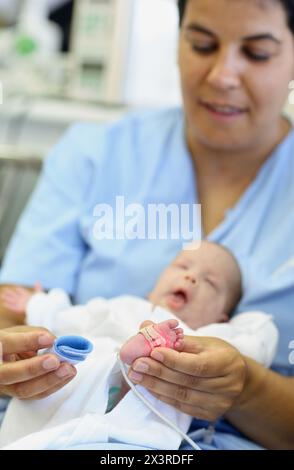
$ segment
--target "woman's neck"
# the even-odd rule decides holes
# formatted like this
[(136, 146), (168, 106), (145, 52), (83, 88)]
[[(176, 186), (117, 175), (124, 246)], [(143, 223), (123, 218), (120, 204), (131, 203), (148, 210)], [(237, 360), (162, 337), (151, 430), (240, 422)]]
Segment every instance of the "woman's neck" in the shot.
[(242, 150), (238, 149), (221, 151), (222, 150), (216, 150), (200, 144), (196, 141), (188, 137), (188, 146), (194, 162), (197, 182), (198, 200), (201, 205), (202, 221), (202, 229), (204, 234), (207, 235), (220, 224), (225, 216), (226, 211), (234, 206), (255, 178), (261, 166), (269, 157), (275, 148), (285, 137), (291, 129), (290, 123), (284, 118), (281, 122), (280, 129), (274, 133), (269, 131), (267, 137), (276, 136), (269, 142), (265, 139), (261, 139), (261, 144)]
[(191, 136), (188, 128), (187, 135), (187, 141), (189, 150), (192, 156), (198, 178), (212, 181), (215, 180), (221, 181), (225, 184), (237, 184), (237, 182), (252, 181), (263, 163), (267, 160), (274, 150), (288, 134), (291, 128), (291, 124), (286, 118), (282, 118), (275, 130), (267, 132), (264, 138), (250, 147), (239, 149), (216, 149), (202, 144)]

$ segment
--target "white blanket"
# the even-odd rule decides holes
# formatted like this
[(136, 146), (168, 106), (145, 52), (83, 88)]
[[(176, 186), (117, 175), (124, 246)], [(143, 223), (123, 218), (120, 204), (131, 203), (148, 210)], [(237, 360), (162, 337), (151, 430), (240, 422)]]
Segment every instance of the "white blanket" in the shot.
[[(86, 337), (94, 343), (94, 351), (85, 362), (78, 365), (78, 373), (74, 380), (50, 397), (37, 401), (22, 401), (14, 398), (9, 406), (0, 431), (0, 447), (7, 449), (62, 449), (79, 444), (101, 442), (118, 442), (155, 449), (178, 449), (182, 440), (179, 434), (168, 426), (150, 410), (130, 390), (111, 412), (106, 413), (110, 387), (122, 384), (122, 378), (117, 361), (117, 352), (126, 339), (137, 332), (141, 322), (148, 319), (158, 322), (171, 318), (175, 318), (173, 314), (159, 307), (154, 308), (148, 301), (133, 297), (119, 297), (108, 301), (101, 298), (92, 300), (85, 306), (71, 307), (68, 298), (63, 291), (56, 289), (47, 294), (37, 294), (30, 301), (27, 314), (27, 324), (46, 327), (58, 336), (66, 334), (78, 334)], [(237, 316), (227, 323), (209, 325), (194, 331), (180, 322), (185, 334), (199, 336), (212, 336), (221, 338), (231, 343), (243, 354), (252, 358), (266, 366), (270, 365), (276, 353), (278, 334), (270, 316), (260, 312), (247, 312)], [(191, 423), (191, 417), (158, 400), (142, 387), (136, 386), (149, 401), (165, 416), (186, 433)]]

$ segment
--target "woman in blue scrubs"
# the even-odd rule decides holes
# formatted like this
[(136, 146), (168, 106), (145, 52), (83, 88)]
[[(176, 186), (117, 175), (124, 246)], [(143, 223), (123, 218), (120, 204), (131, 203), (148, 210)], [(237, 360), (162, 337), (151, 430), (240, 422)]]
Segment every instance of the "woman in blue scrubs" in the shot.
[[(181, 248), (183, 240), (171, 236), (164, 240), (121, 236), (121, 226), (114, 226), (114, 236), (97, 237), (97, 215), (104, 203), (116, 210), (117, 197), (123, 197), (125, 206), (136, 204), (146, 209), (152, 204), (201, 205), (202, 213), (197, 223), (204, 237), (226, 246), (233, 251), (241, 266), (243, 277), (243, 298), (235, 311), (262, 310), (273, 315), (280, 332), (279, 350), (270, 371), (242, 356), (224, 341), (208, 338), (187, 338), (185, 351), (181, 354), (167, 350), (155, 350), (151, 359), (136, 360), (130, 373), (136, 372), (136, 379), (158, 397), (195, 417), (193, 431), (196, 440), (200, 420), (215, 421), (223, 415), (226, 419), (217, 425), (212, 444), (203, 448), (294, 448), (293, 365), (290, 360), (289, 344), (294, 337), (293, 307), (294, 303), (294, 217), (293, 213), (294, 191), (294, 135), (291, 122), (281, 113), (287, 98), (289, 82), (294, 79), (294, 6), (292, 0), (179, 0), (181, 22), (179, 57), (184, 108), (134, 113), (117, 123), (101, 126), (82, 124), (73, 127), (49, 155), (37, 188), (18, 226), (8, 251), (1, 273), (1, 283), (31, 286), (38, 280), (47, 288), (58, 286), (67, 290), (75, 302), (83, 302), (97, 295), (108, 297), (123, 294), (147, 295), (159, 273)], [(17, 393), (32, 398), (51, 393), (45, 382), (52, 372), (41, 377), (22, 379), (20, 371), (17, 380), (14, 375), (7, 393), (15, 393), (14, 383), (18, 380)], [(3, 310), (3, 325), (13, 319)]]

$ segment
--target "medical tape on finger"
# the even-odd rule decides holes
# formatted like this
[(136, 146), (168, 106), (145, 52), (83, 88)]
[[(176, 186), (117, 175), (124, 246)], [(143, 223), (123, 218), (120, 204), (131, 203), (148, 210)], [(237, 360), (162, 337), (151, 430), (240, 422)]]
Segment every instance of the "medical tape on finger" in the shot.
[(151, 349), (153, 349), (157, 347), (166, 347), (167, 343), (165, 338), (151, 325), (139, 330), (139, 331), (144, 337), (148, 343)]

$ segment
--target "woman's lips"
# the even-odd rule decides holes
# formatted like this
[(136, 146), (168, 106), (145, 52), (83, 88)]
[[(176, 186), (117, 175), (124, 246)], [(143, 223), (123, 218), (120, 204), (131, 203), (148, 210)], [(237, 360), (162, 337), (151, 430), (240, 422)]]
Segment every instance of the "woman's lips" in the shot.
[(208, 111), (211, 116), (219, 120), (226, 121), (230, 121), (235, 119), (246, 113), (248, 111), (244, 108), (241, 108), (229, 105), (223, 105), (200, 101), (200, 105), (203, 107)]

